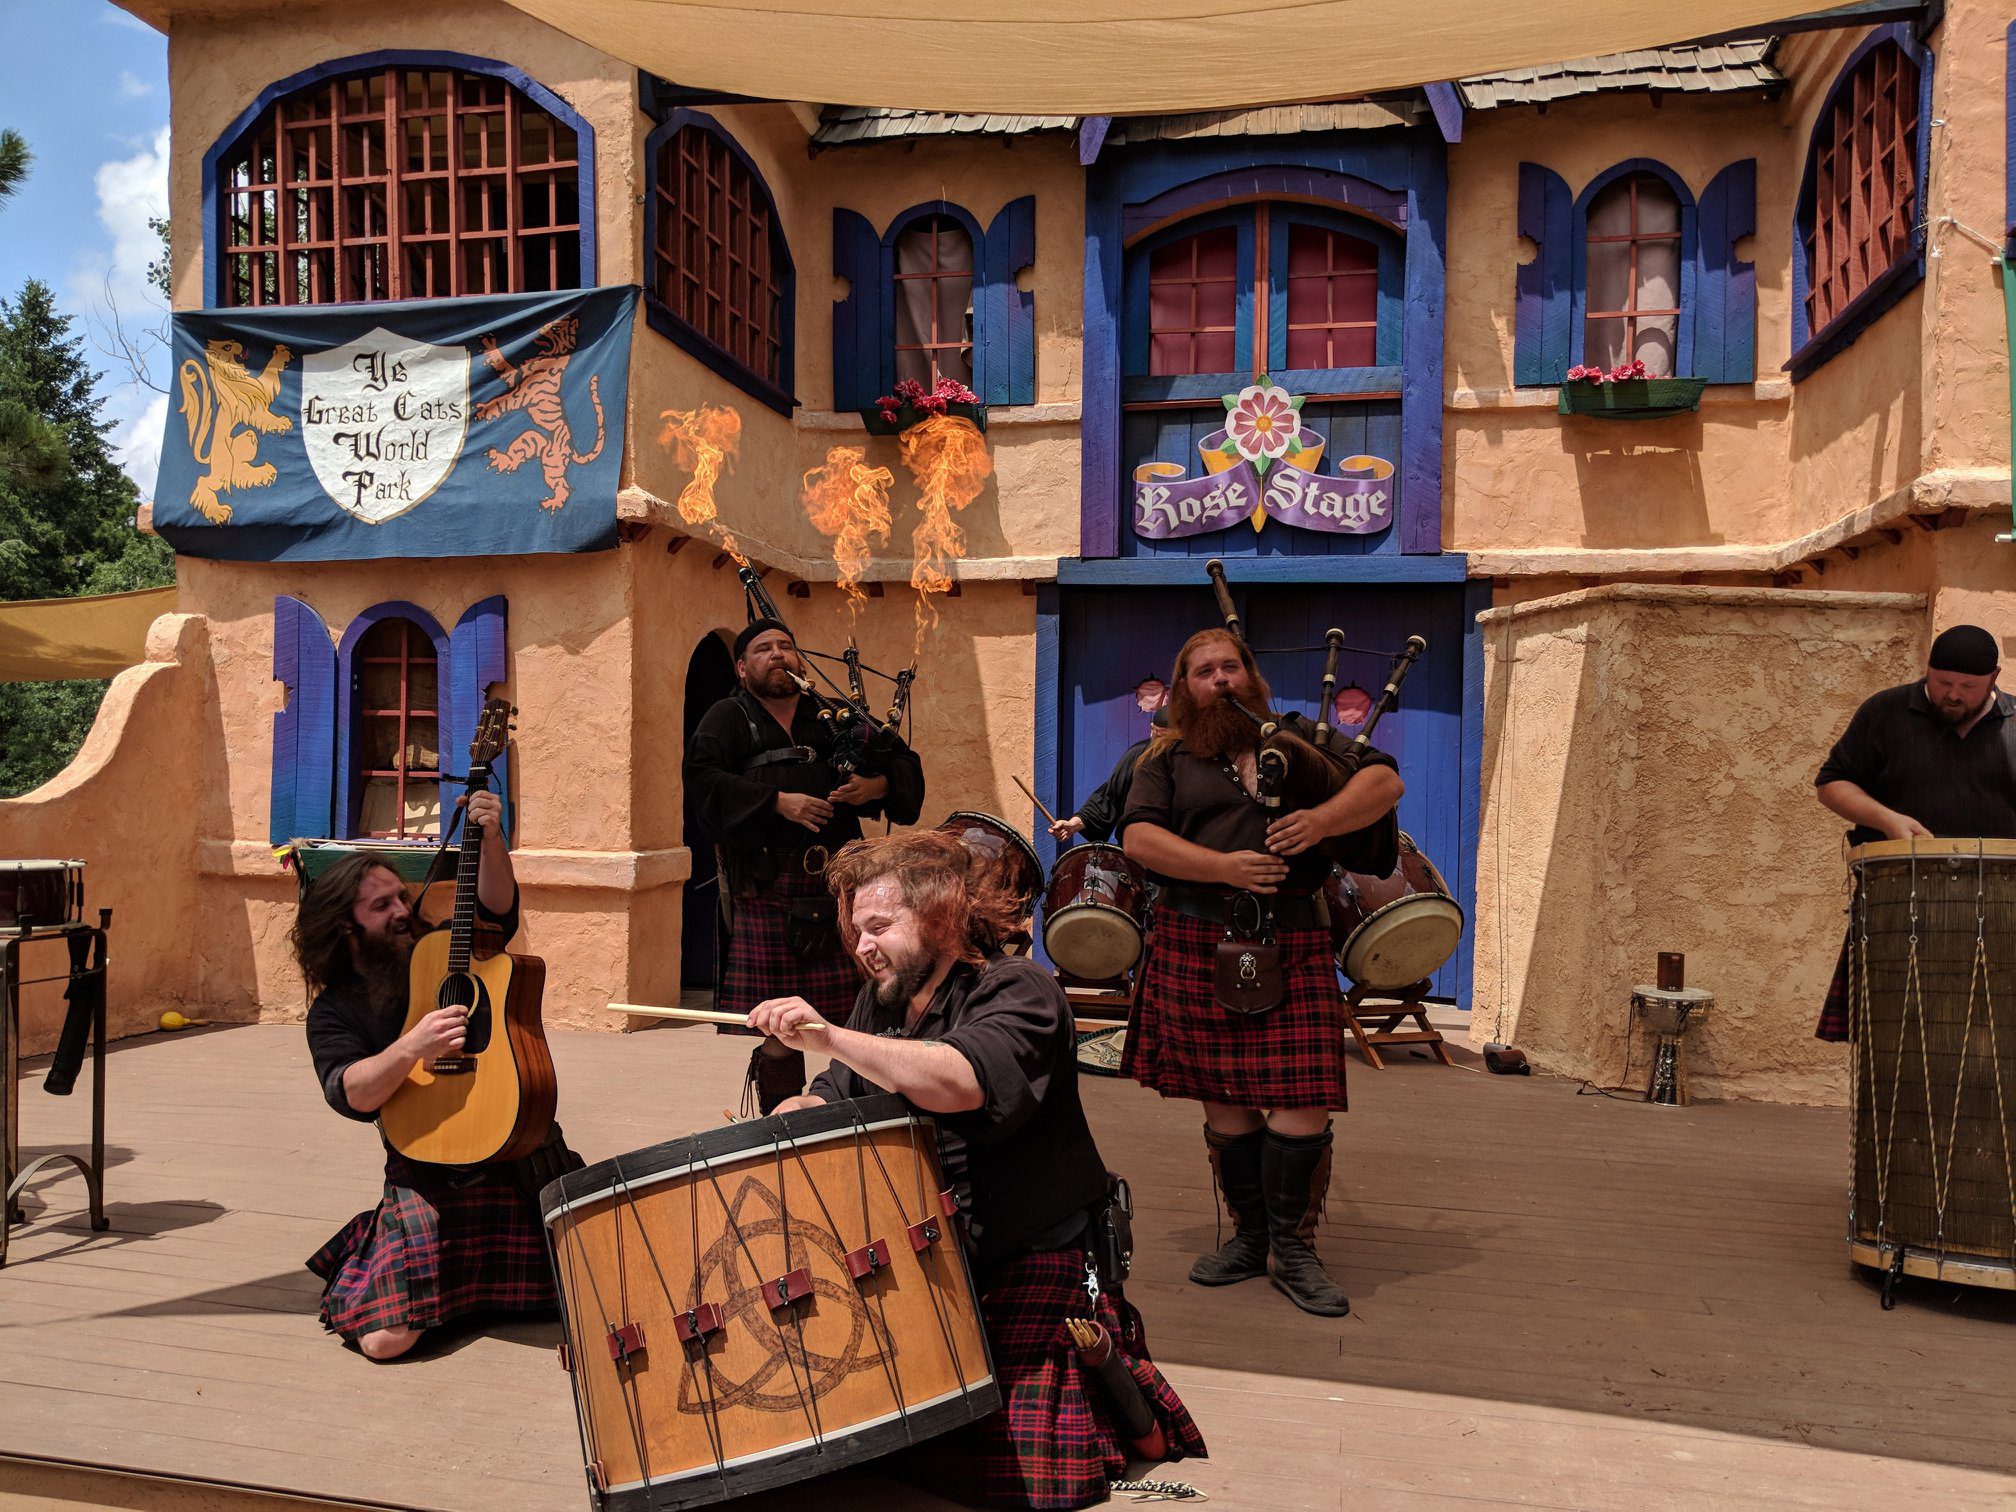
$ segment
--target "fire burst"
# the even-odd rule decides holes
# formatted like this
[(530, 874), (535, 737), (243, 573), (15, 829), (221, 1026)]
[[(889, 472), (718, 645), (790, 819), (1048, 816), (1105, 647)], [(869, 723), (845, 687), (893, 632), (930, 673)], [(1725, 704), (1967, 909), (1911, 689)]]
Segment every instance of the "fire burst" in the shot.
[(807, 471), (803, 477), (803, 497), (808, 517), (815, 529), (832, 540), (838, 585), (847, 597), (850, 619), (857, 614), (866, 597), (858, 583), (870, 560), (870, 537), (887, 544), (891, 529), (890, 492), (895, 478), (889, 468), (867, 466), (863, 450), (846, 445), (830, 448), (823, 466)]
[(913, 533), (913, 569), (910, 583), (917, 593), (915, 650), (921, 651), (923, 636), (939, 622), (931, 595), (947, 592), (952, 585), (949, 564), (965, 557), (965, 535), (952, 516), (974, 502), (994, 467), (981, 432), (966, 418), (937, 414), (903, 432), (899, 439), (900, 456), (919, 488), (922, 519)]
[(689, 525), (707, 529), (738, 564), (748, 565), (731, 532), (720, 524), (714, 494), (715, 486), (725, 471), (730, 470), (739, 446), (741, 422), (736, 409), (702, 404), (697, 410), (660, 412), (665, 425), (660, 438), (661, 445), (677, 445), (677, 464), (694, 474), (675, 502), (680, 515)]

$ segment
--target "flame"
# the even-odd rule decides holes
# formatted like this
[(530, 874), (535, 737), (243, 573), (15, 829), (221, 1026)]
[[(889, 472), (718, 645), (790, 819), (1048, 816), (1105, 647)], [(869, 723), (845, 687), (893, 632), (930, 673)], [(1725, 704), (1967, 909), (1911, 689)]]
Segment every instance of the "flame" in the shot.
[(739, 446), (741, 420), (736, 409), (704, 405), (692, 411), (666, 410), (659, 417), (665, 422), (659, 444), (677, 447), (677, 464), (694, 474), (676, 500), (676, 508), (687, 524), (706, 529), (739, 565), (748, 565), (731, 532), (720, 524), (714, 494), (716, 484), (725, 471), (730, 470)]
[(866, 597), (858, 582), (870, 561), (870, 536), (886, 544), (891, 530), (890, 492), (895, 478), (890, 468), (866, 466), (864, 451), (847, 445), (829, 448), (825, 463), (803, 475), (803, 497), (808, 517), (816, 530), (831, 539), (838, 584), (847, 597), (850, 620), (857, 614)]
[(918, 594), (913, 655), (921, 651), (923, 637), (939, 620), (930, 596), (948, 591), (952, 585), (949, 563), (965, 557), (965, 535), (952, 516), (974, 502), (994, 467), (981, 432), (967, 418), (936, 414), (903, 432), (899, 439), (900, 456), (919, 488), (922, 520), (913, 532), (913, 569), (910, 583)]

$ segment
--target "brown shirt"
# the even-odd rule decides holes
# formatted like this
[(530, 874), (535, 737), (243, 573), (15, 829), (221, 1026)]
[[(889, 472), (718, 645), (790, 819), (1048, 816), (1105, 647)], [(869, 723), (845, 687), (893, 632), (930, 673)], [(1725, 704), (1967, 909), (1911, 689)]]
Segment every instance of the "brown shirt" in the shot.
[[(1282, 811), (1270, 811), (1246, 790), (1229, 758), (1206, 758), (1193, 753), (1179, 740), (1172, 746), (1147, 752), (1137, 764), (1119, 825), (1121, 835), (1131, 823), (1147, 821), (1181, 838), (1222, 854), (1243, 851), (1265, 852), (1267, 827)], [(1320, 886), (1333, 863), (1313, 848), (1288, 859), (1289, 871), (1283, 890), (1306, 893)], [(1360, 769), (1378, 766), (1398, 768), (1392, 756), (1370, 748)], [(1292, 713), (1282, 721), (1306, 739), (1311, 733), (1306, 721)], [(1384, 818), (1356, 833), (1369, 839), (1391, 821)], [(1187, 886), (1185, 879), (1157, 878)]]

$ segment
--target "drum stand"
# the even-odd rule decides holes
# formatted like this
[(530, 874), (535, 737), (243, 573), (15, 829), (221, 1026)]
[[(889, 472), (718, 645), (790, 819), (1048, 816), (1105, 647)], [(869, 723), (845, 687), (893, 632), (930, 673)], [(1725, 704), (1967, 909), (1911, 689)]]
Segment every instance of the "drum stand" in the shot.
[(94, 1008), (91, 1027), (92, 1078), (91, 1155), (88, 1161), (67, 1152), (50, 1152), (21, 1167), (19, 1135), (20, 987), (48, 981), (76, 981), (106, 971), (103, 965), (54, 977), (23, 980), (20, 974), (21, 945), (27, 940), (66, 941), (80, 932), (90, 937), (94, 956), (110, 965), (106, 936), (111, 910), (102, 908), (98, 927), (74, 922), (39, 931), (27, 923), (0, 946), (0, 1189), (4, 1189), (4, 1203), (0, 1203), (0, 1267), (6, 1264), (10, 1228), (28, 1221), (18, 1200), (30, 1180), (45, 1166), (68, 1161), (86, 1181), (90, 1228), (102, 1233), (111, 1227), (103, 1204), (106, 1007), (102, 994)]
[[(1377, 1047), (1381, 1045), (1427, 1045), (1442, 1065), (1454, 1065), (1441, 1032), (1429, 1025), (1424, 997), (1432, 983), (1425, 979), (1397, 991), (1398, 1002), (1384, 1002), (1365, 1009), (1365, 1001), (1376, 990), (1354, 984), (1344, 1002), (1344, 1019), (1361, 1053), (1374, 1069), (1386, 1069)], [(1361, 1008), (1365, 1019), (1384, 1015), (1383, 1023), (1368, 1029), (1361, 1019)], [(1402, 1022), (1411, 1019), (1416, 1027), (1401, 1031)], [(1386, 998), (1397, 994), (1383, 993)]]
[(1643, 1100), (1649, 1103), (1687, 1107), (1690, 1101), (1682, 1042), (1691, 1024), (1706, 1015), (1713, 1002), (1713, 994), (1698, 988), (1663, 989), (1648, 985), (1635, 986), (1631, 1002), (1634, 1016), (1641, 1017), (1655, 1037), (1652, 1068)]

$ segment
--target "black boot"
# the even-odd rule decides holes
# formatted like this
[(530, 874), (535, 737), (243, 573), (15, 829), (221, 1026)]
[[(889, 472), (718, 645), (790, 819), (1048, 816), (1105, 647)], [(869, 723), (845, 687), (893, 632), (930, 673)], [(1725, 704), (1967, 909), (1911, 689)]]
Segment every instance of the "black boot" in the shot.
[(745, 1082), (744, 1113), (748, 1112), (752, 1091), (758, 1114), (766, 1117), (782, 1102), (802, 1092), (805, 1080), (805, 1058), (801, 1051), (787, 1051), (781, 1055), (769, 1053), (768, 1041), (758, 1045), (752, 1054)]
[(1348, 1298), (1323, 1269), (1313, 1247), (1314, 1230), (1328, 1190), (1333, 1133), (1328, 1129), (1316, 1136), (1285, 1136), (1271, 1129), (1265, 1131), (1262, 1170), (1272, 1263), (1271, 1283), (1305, 1311), (1325, 1317), (1349, 1314)]
[(1261, 1184), (1263, 1130), (1256, 1129), (1245, 1135), (1227, 1136), (1205, 1127), (1205, 1137), (1216, 1184), (1235, 1222), (1235, 1234), (1213, 1253), (1199, 1258), (1189, 1272), (1189, 1279), (1196, 1284), (1219, 1287), (1266, 1274), (1268, 1247), (1267, 1211)]

